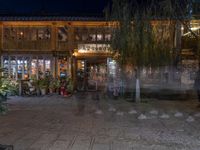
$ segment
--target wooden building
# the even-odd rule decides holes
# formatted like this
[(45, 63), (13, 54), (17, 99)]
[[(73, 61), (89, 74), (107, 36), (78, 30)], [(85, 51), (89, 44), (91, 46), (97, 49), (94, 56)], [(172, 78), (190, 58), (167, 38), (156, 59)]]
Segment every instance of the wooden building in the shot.
[[(112, 55), (110, 51), (112, 27), (111, 23), (107, 22), (103, 19), (98, 17), (79, 17), (45, 16), (0, 16), (0, 39), (1, 67), (7, 68), (7, 72), (4, 73), (4, 75), (16, 80), (20, 80), (32, 78), (39, 78), (44, 77), (45, 74), (50, 74), (54, 77), (61, 77), (65, 76), (73, 78), (74, 82), (76, 82), (77, 74), (81, 71), (87, 73), (89, 79), (98, 79), (100, 84), (105, 80), (108, 73), (113, 75), (115, 72), (116, 63), (112, 59)], [(180, 24), (174, 24), (173, 31), (173, 37), (169, 38), (172, 48), (180, 50), (184, 52), (193, 50), (197, 44), (191, 45), (193, 40), (188, 31), (183, 28)], [(200, 20), (195, 20), (191, 22), (192, 30), (198, 34), (199, 34)], [(163, 24), (163, 21), (153, 21), (154, 25)], [(166, 29), (166, 36), (170, 36), (169, 31)], [(157, 28), (158, 32), (159, 34), (159, 28)], [(147, 70), (145, 74), (149, 73)]]
[(98, 68), (107, 64), (107, 58), (111, 56), (109, 51), (111, 36), (110, 27), (108, 23), (96, 17), (57, 17), (53, 16), (33, 17), (8, 17), (0, 17), (0, 31), (1, 67), (7, 68), (7, 72), (4, 73), (4, 75), (16, 80), (34, 78), (38, 79), (42, 77), (46, 74), (50, 74), (56, 77), (70, 76), (75, 80), (77, 70), (84, 70), (89, 67), (97, 72), (106, 72), (106, 68)]

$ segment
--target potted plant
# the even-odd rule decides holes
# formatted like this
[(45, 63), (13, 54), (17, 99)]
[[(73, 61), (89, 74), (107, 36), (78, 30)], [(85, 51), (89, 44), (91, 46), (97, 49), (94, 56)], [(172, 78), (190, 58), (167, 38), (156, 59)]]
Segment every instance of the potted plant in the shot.
[(71, 78), (68, 78), (67, 81), (67, 92), (71, 94), (72, 93), (74, 89), (73, 82)]
[(54, 85), (55, 83), (55, 89), (56, 93), (59, 93), (60, 85), (60, 80), (56, 79), (55, 80)]
[[(0, 114), (5, 114), (7, 110), (7, 106), (6, 102), (8, 94), (9, 95), (16, 95), (18, 90), (18, 84), (17, 82), (2, 76), (0, 76)], [(0, 72), (2, 72), (5, 70), (1, 68), (0, 67)]]
[(55, 92), (57, 87), (57, 81), (55, 79), (51, 79), (53, 80), (49, 81), (49, 93), (51, 94)]
[(38, 97), (40, 94), (39, 80), (38, 80), (35, 78), (31, 78), (30, 81), (35, 88), (36, 88), (36, 93)]
[(42, 96), (43, 94), (43, 96), (46, 95), (46, 91), (48, 86), (48, 80), (46, 78), (42, 78), (38, 80), (38, 85)]

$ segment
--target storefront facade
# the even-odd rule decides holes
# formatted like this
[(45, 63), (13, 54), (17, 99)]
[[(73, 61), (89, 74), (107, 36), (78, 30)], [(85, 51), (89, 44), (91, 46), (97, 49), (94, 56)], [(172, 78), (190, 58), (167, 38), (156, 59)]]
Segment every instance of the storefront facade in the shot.
[[(47, 75), (51, 75), (55, 78), (65, 77), (69, 77), (73, 79), (75, 86), (78, 79), (77, 75), (78, 75), (80, 71), (84, 73), (88, 80), (98, 80), (99, 84), (107, 82), (107, 76), (117, 76), (116, 63), (112, 58), (113, 58), (111, 51), (110, 52), (113, 26), (112, 22), (106, 22), (101, 18), (91, 17), (46, 17), (0, 17), (0, 36), (1, 66), (6, 69), (4, 75), (15, 80), (21, 80), (33, 78), (39, 79)], [(186, 47), (188, 49), (184, 44), (185, 43), (183, 39), (187, 38), (187, 33), (181, 25), (179, 30), (177, 30), (177, 36), (170, 38), (172, 47), (174, 43), (174, 48), (182, 49)], [(160, 80), (163, 80), (160, 71), (153, 71), (150, 69), (149, 71), (143, 70), (144, 78), (157, 72), (161, 76)], [(153, 22), (159, 36), (159, 28), (155, 25), (161, 23)], [(197, 19), (193, 24), (200, 23)], [(187, 44), (187, 46), (191, 43)]]
[(3, 75), (14, 80), (25, 80), (33, 78), (38, 79), (45, 77), (46, 75), (50, 75), (55, 78), (68, 77), (73, 79), (74, 83), (76, 83), (77, 77), (77, 73), (80, 68), (80, 63), (84, 62), (84, 71), (90, 70), (90, 78), (93, 79), (98, 72), (103, 72), (105, 78), (107, 67), (107, 58), (112, 57), (110, 52), (111, 30), (110, 25), (106, 22), (98, 18), (81, 18), (77, 17), (73, 18), (65, 17), (0, 17), (0, 33), (1, 67), (6, 69), (4, 70)]

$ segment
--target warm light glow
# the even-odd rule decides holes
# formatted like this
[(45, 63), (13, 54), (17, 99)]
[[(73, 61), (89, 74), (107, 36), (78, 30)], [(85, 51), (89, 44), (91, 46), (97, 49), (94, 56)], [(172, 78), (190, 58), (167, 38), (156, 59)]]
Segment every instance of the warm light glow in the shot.
[[(194, 27), (190, 28), (192, 31), (196, 31), (200, 29), (200, 27)], [(189, 32), (186, 33), (182, 36), (185, 36), (191, 33)]]
[(78, 54), (77, 52), (74, 52), (73, 55), (74, 56), (76, 57)]

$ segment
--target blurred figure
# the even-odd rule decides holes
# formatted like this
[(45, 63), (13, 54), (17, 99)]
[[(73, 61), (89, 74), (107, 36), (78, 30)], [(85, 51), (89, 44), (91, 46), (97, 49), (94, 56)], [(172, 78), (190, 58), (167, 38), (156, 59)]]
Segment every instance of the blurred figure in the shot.
[(77, 104), (77, 110), (75, 114), (76, 115), (81, 116), (79, 115), (84, 115), (85, 111), (85, 104), (87, 96), (86, 92), (77, 92), (75, 95), (76, 100)]
[(194, 83), (194, 87), (197, 92), (198, 99), (199, 103), (198, 107), (200, 107), (200, 69), (199, 69), (196, 74), (196, 77)]

